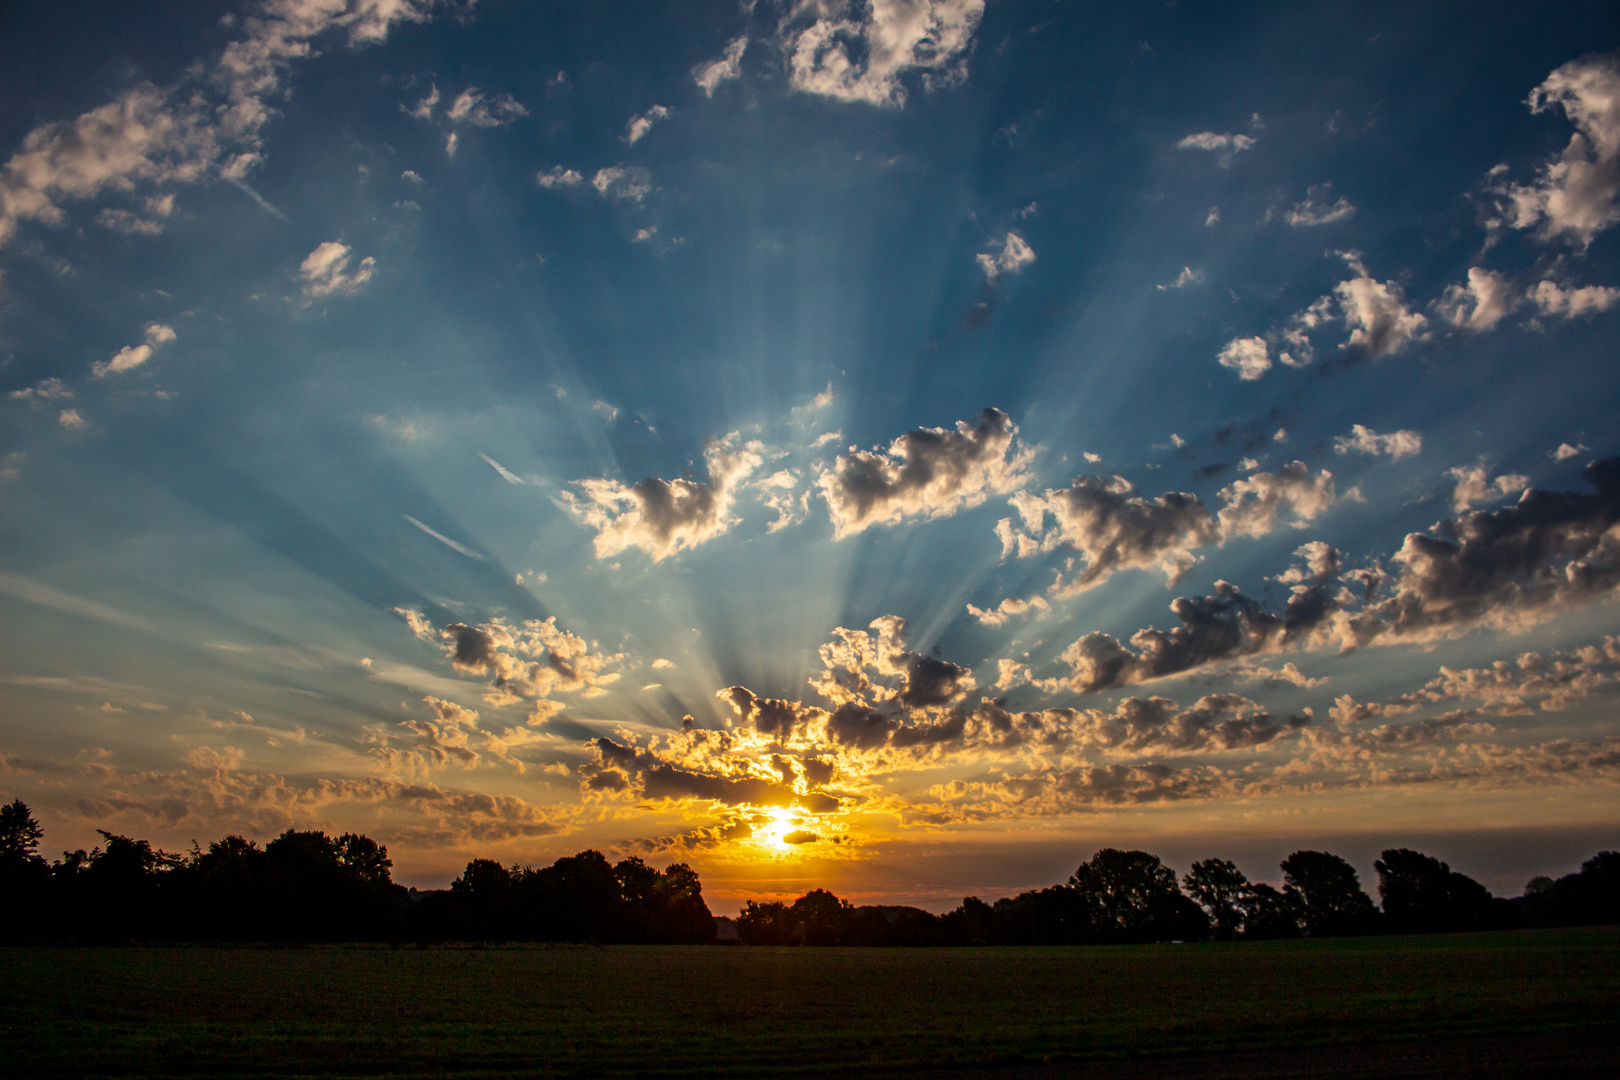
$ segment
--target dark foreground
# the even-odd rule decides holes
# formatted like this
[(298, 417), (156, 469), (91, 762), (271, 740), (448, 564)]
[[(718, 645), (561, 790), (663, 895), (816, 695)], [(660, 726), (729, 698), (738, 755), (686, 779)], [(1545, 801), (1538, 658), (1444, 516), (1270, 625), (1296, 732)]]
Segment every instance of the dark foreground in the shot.
[(1350, 1076), (1616, 1076), (1616, 1016), (1620, 1009), (1620, 931), (1598, 930), (1173, 946), (930, 950), (659, 947), (464, 949), (310, 948), (0, 948), (0, 1074), (24, 1076), (352, 1076), (847, 1075), (892, 1072), (930, 1078), (994, 1076), (1008, 1080)]

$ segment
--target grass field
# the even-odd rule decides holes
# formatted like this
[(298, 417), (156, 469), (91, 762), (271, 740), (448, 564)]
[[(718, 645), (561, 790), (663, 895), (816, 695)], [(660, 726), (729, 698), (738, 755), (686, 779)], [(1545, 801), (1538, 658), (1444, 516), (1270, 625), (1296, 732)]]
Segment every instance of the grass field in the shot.
[(1571, 1029), (1612, 1022), (1620, 1003), (1620, 931), (1594, 930), (1288, 942), (1083, 948), (841, 949), (674, 947), (444, 948), (6, 948), (0, 957), (0, 1074), (35, 1076), (226, 1076), (735, 1075), (1183, 1053)]

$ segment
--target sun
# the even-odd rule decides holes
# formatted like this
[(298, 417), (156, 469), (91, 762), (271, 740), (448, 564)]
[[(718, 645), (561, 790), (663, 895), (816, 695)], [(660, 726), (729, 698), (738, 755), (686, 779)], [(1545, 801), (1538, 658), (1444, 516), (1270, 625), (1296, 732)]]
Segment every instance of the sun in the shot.
[(779, 808), (767, 812), (771, 822), (765, 829), (766, 844), (779, 852), (787, 851), (790, 846), (785, 838), (795, 827), (792, 810)]

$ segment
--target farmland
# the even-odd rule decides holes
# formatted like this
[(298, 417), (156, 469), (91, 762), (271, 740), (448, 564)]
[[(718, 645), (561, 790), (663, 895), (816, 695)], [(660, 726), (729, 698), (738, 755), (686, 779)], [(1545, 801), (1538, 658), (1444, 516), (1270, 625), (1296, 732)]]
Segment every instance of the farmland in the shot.
[(1394, 938), (1069, 948), (873, 949), (670, 947), (45, 947), (0, 949), (0, 1042), (9, 1048), (0, 1072), (37, 1076), (320, 1075), (734, 1075), (802, 1073), (1196, 1054), (1522, 1033), (1578, 1032), (1611, 1023), (1620, 999), (1620, 932), (1598, 929)]

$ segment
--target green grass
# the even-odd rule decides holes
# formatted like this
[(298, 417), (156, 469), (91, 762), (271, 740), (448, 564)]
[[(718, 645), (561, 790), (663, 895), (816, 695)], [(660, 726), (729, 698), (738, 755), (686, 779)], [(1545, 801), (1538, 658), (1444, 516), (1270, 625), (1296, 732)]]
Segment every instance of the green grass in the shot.
[(715, 1075), (1167, 1054), (1549, 1030), (1612, 1023), (1620, 1002), (1620, 932), (1603, 930), (1294, 942), (1129, 947), (887, 950), (631, 947), (445, 949), (331, 948), (8, 948), (0, 955), (0, 1073), (34, 1076), (270, 1076)]

